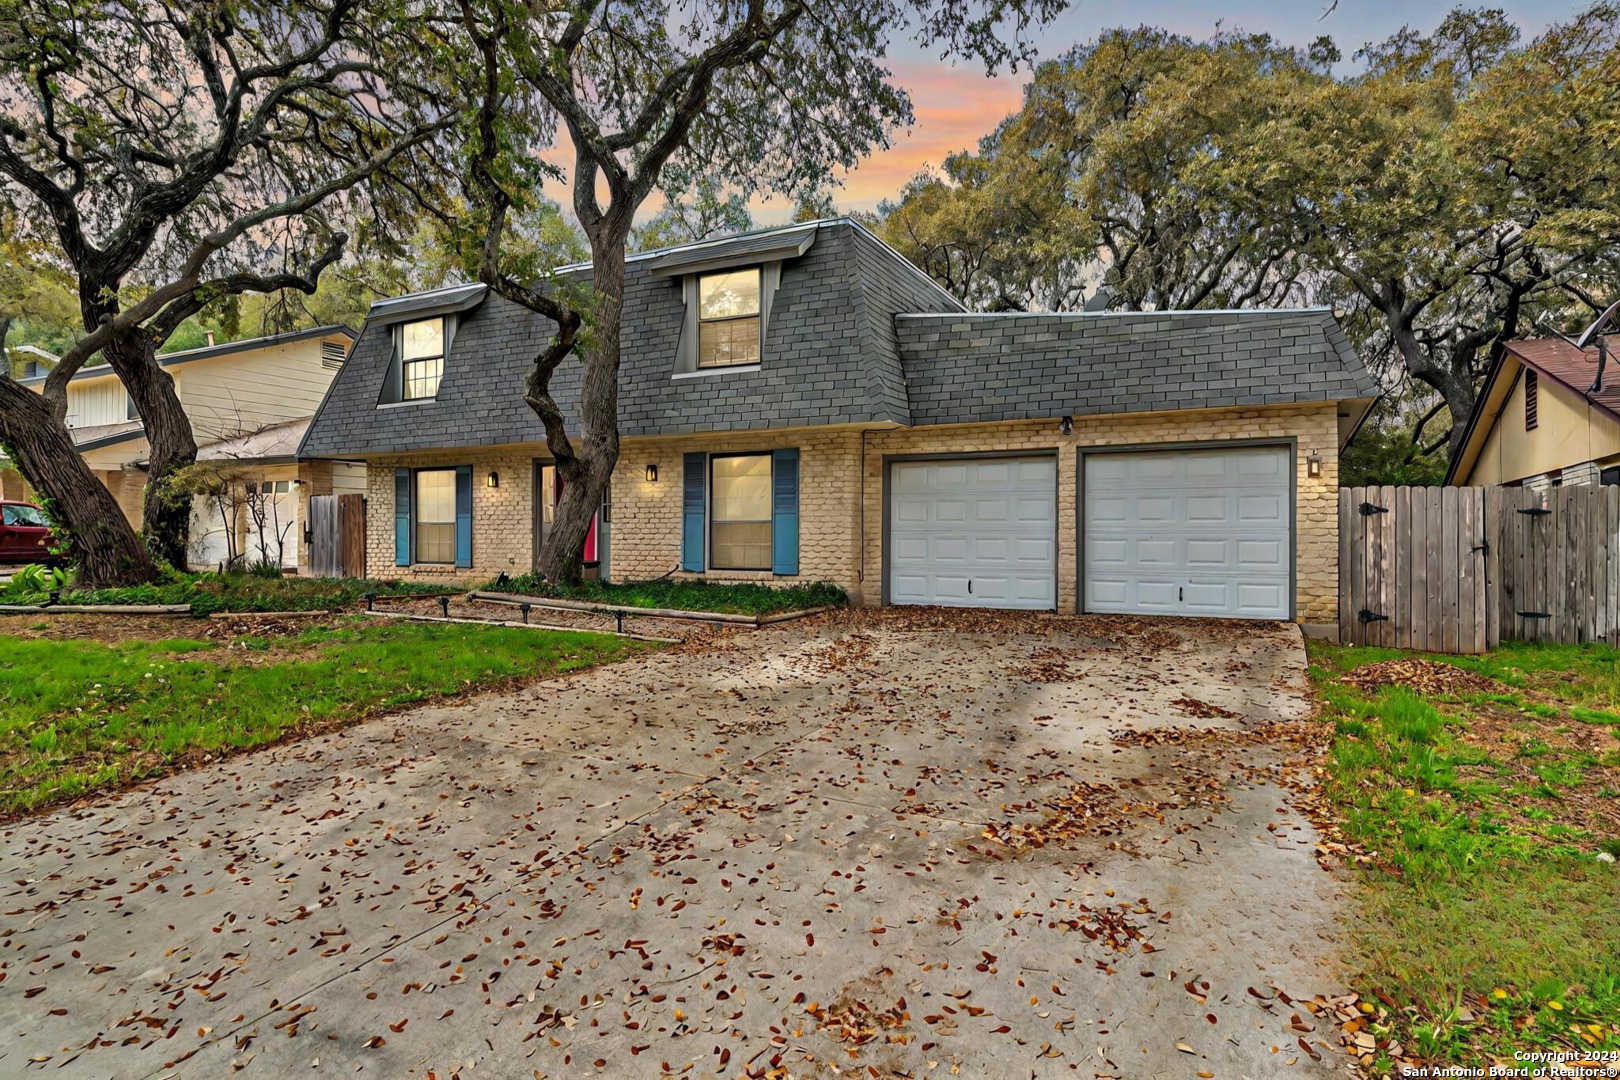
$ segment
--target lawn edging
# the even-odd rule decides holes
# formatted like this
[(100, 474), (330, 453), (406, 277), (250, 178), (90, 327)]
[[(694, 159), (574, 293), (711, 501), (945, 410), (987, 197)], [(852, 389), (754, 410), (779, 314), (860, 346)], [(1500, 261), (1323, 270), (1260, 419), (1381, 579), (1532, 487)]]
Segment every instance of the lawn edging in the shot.
[(368, 610), (357, 613), (363, 616), (433, 623), (450, 623), (518, 628), (559, 632), (601, 634), (606, 636), (673, 645), (682, 643), (681, 639), (669, 638), (610, 630), (585, 630), (577, 627), (553, 624), (477, 619), (424, 615), (402, 612)]
[(633, 605), (617, 605), (475, 590), (466, 594), (469, 601), (516, 606), (526, 605), (540, 608), (677, 620), (700, 621), (757, 628), (776, 623), (795, 620), (833, 609), (829, 606), (758, 615), (638, 607)]
[(0, 605), (0, 614), (50, 614), (61, 613), (82, 614), (159, 615), (163, 614), (188, 615), (192, 613), (192, 605), (188, 604), (100, 604)]

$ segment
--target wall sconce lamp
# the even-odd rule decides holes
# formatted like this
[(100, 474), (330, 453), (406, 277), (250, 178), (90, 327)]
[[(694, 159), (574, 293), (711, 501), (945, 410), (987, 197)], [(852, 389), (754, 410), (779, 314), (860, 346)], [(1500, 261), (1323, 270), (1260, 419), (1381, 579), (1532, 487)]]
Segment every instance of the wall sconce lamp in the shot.
[(1060, 431), (1063, 436), (1068, 436), (1073, 434), (1073, 420), (1072, 416), (1064, 415), (1060, 421)]
[(1307, 473), (1310, 478), (1320, 478), (1322, 471), (1322, 459), (1319, 454), (1312, 452), (1307, 459)]
[(488, 488), (495, 489), (499, 487), (499, 475), (497, 471), (491, 471), (486, 478), (486, 485)]
[(658, 465), (655, 463), (648, 463), (645, 467), (645, 478), (647, 482), (657, 482), (658, 478)]

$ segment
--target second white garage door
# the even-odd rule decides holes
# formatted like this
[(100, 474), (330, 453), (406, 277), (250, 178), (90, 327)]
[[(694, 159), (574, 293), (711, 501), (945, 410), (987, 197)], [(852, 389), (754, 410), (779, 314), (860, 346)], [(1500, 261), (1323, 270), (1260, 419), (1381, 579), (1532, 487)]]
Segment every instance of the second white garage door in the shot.
[(889, 471), (888, 590), (890, 603), (1052, 610), (1056, 602), (1056, 462), (1052, 457), (936, 460), (892, 463)]
[(1291, 451), (1280, 446), (1190, 451), (1094, 453), (1084, 457), (1083, 588), (1087, 612), (1283, 619), (1291, 618), (1292, 517)]

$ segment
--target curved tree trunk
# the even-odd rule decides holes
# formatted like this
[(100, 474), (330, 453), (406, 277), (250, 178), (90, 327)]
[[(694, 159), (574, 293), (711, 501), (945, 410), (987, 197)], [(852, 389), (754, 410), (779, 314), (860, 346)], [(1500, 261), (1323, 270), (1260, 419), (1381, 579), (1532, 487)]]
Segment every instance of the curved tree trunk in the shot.
[(580, 580), (584, 546), (592, 521), (610, 481), (620, 453), (617, 411), (625, 253), (628, 229), (605, 226), (592, 239), (593, 254), (594, 330), (588, 347), (582, 351), (585, 367), (579, 405), (580, 435), (572, 461), (560, 457), (556, 465), (565, 484), (553, 527), (540, 554), (539, 571), (549, 581), (573, 584)]
[(82, 585), (108, 587), (145, 583), (155, 578), (157, 571), (150, 554), (108, 489), (95, 477), (74, 445), (67, 428), (55, 418), (43, 397), (9, 379), (0, 377), (0, 435), (9, 456), (30, 485), (44, 497), (47, 513), (69, 533)]
[(144, 496), (142, 529), (152, 553), (178, 570), (186, 570), (192, 500), (188, 494), (173, 489), (173, 473), (196, 462), (197, 449), (189, 418), (185, 415), (171, 376), (157, 361), (154, 345), (145, 331), (138, 329), (108, 345), (103, 352), (135, 404), (142, 419), (150, 449), (148, 477)]

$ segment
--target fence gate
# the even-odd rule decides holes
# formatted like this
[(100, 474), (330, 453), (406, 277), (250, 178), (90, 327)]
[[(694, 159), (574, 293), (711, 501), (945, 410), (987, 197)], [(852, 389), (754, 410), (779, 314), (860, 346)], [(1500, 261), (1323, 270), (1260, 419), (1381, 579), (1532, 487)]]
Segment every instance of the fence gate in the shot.
[(1499, 615), (1502, 637), (1571, 644), (1597, 640), (1620, 646), (1620, 487), (1574, 485), (1541, 491), (1512, 488), (1495, 489), (1499, 504), (1500, 566)]
[(365, 519), (364, 496), (357, 494), (311, 496), (310, 501), (310, 524), (311, 572), (316, 577), (365, 577)]
[(1498, 641), (1498, 619), (1493, 588), (1495, 556), (1486, 488), (1372, 486), (1340, 489), (1340, 640), (1347, 643), (1450, 653), (1482, 653)]

